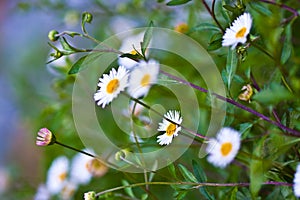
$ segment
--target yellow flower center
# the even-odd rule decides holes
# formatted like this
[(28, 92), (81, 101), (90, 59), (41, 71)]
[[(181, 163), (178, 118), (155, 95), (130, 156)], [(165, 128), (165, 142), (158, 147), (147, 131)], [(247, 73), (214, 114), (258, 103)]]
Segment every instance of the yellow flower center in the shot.
[(175, 31), (182, 33), (186, 33), (187, 32), (189, 28), (187, 24), (185, 23), (181, 23), (179, 24), (175, 27)]
[(111, 80), (108, 84), (106, 88), (107, 93), (111, 94), (116, 91), (119, 86), (119, 80), (118, 79), (115, 79)]
[(223, 156), (226, 156), (231, 152), (232, 148), (232, 143), (228, 142), (224, 143), (223, 143), (221, 147), (221, 152)]
[(141, 85), (144, 87), (148, 85), (149, 85), (150, 80), (151, 76), (148, 74), (144, 75), (144, 76), (141, 81)]
[(177, 128), (175, 124), (171, 123), (170, 123), (167, 128), (166, 131), (167, 136), (171, 136), (175, 133), (176, 129)]
[(247, 27), (244, 27), (240, 29), (236, 34), (236, 38), (239, 38), (244, 37), (245, 34), (247, 29), (245, 28)]
[(61, 173), (58, 178), (62, 181), (64, 181), (66, 179), (67, 175), (66, 173)]
[(130, 53), (130, 54), (135, 55), (137, 55), (137, 51), (136, 50), (132, 50)]

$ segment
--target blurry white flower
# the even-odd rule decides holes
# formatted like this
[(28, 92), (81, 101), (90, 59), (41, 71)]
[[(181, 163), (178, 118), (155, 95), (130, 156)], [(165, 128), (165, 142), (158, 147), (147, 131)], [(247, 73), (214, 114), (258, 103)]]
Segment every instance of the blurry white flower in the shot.
[(47, 187), (43, 184), (39, 185), (38, 189), (34, 197), (34, 200), (49, 200), (51, 197), (51, 195)]
[(159, 64), (156, 60), (151, 60), (147, 62), (144, 61), (140, 61), (136, 67), (131, 71), (129, 81), (128, 91), (129, 95), (135, 98), (137, 98), (142, 97), (147, 95), (149, 90), (151, 86), (152, 85), (156, 83), (158, 74), (159, 72)]
[(294, 193), (296, 197), (300, 197), (300, 164), (298, 164), (294, 177), (293, 184), (294, 182), (293, 189)]
[(61, 199), (64, 200), (69, 200), (73, 198), (74, 194), (76, 191), (78, 187), (79, 186), (75, 183), (70, 181), (67, 181), (64, 186), (60, 194)]
[(121, 91), (124, 91), (128, 84), (128, 71), (122, 66), (120, 66), (117, 71), (113, 68), (110, 72), (108, 76), (108, 74), (103, 74), (103, 78), (100, 78), (98, 83), (99, 89), (94, 95), (94, 99), (97, 103), (98, 106), (102, 105), (102, 109), (103, 108), (108, 104), (115, 98), (116, 98)]
[[(77, 153), (73, 158), (71, 163), (70, 176), (70, 181), (77, 184), (85, 184), (89, 183), (92, 177), (92, 175), (88, 170), (87, 166), (88, 162), (92, 160), (93, 158), (84, 154), (80, 153)], [(82, 150), (91, 154), (94, 154), (94, 151), (87, 149)]]
[(100, 177), (106, 174), (108, 170), (108, 168), (105, 164), (105, 163), (100, 160), (96, 158), (92, 158), (92, 159), (88, 161), (86, 167), (90, 174), (95, 177)]
[(180, 125), (182, 122), (182, 117), (180, 117), (180, 115), (179, 111), (171, 110), (164, 115), (165, 118), (164, 118), (162, 123), (159, 123), (159, 126), (158, 131), (162, 131), (165, 132), (164, 134), (157, 137), (158, 138), (157, 142), (161, 145), (167, 145), (171, 143), (173, 138), (173, 137), (178, 136), (178, 133), (181, 129), (181, 127), (173, 123), (172, 123), (165, 119), (166, 118)]
[(247, 35), (249, 34), (252, 24), (252, 18), (250, 14), (248, 13), (244, 13), (244, 14), (238, 17), (232, 24), (229, 28), (227, 28), (223, 37), (222, 46), (232, 46), (232, 50), (233, 49), (237, 46), (238, 43), (245, 43), (247, 40)]
[(225, 167), (234, 159), (237, 154), (240, 147), (241, 140), (239, 132), (233, 129), (226, 127), (220, 130), (217, 134), (217, 135), (216, 139), (210, 139), (206, 150), (209, 154), (208, 158), (207, 158), (209, 162), (218, 167), (224, 168)]
[(66, 182), (69, 168), (69, 162), (67, 158), (68, 157), (63, 156), (56, 158), (52, 163), (52, 164), (48, 170), (46, 186), (51, 194), (56, 194), (60, 192), (63, 188)]

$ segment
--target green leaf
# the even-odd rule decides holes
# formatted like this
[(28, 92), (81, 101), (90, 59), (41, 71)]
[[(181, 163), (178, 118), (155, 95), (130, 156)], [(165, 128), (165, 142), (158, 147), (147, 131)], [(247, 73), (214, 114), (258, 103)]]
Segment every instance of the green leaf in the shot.
[(222, 47), (222, 40), (223, 34), (219, 32), (218, 32), (214, 34), (213, 34), (210, 39), (209, 46), (208, 45), (207, 50), (212, 51), (212, 50), (216, 50)]
[(70, 74), (75, 74), (89, 66), (89, 64), (90, 64), (100, 57), (103, 53), (94, 53), (92, 54), (86, 55), (77, 60), (72, 66), (68, 73), (68, 74), (72, 75)]
[(283, 45), (281, 57), (280, 62), (281, 60), (281, 64), (285, 64), (290, 57), (293, 49), (292, 42), (292, 28), (291, 24), (293, 23), (291, 23), (287, 25), (285, 29), (285, 39), (283, 43)]
[(229, 49), (228, 52), (226, 64), (226, 72), (225, 70), (227, 77), (227, 87), (229, 91), (230, 89), (232, 80), (236, 72), (238, 61), (237, 56), (235, 50)]
[(239, 8), (228, 5), (223, 5), (224, 8), (229, 11), (233, 13), (235, 13), (238, 9)]
[(239, 131), (242, 136), (243, 134), (251, 129), (253, 125), (252, 123), (246, 122), (247, 123), (243, 123), (239, 125)]
[(198, 31), (197, 32), (209, 30), (213, 31), (217, 31), (220, 32), (220, 28), (218, 26), (208, 23), (203, 23), (199, 24), (192, 28), (190, 32), (194, 32)]
[[(197, 178), (198, 182), (203, 183), (207, 181), (207, 178), (202, 168), (201, 167), (196, 161), (192, 160), (192, 164), (195, 177)], [(208, 193), (208, 191), (207, 191), (205, 186), (199, 188), (200, 193), (207, 199), (211, 200), (216, 199)]]
[(182, 175), (185, 179), (187, 181), (193, 182), (197, 183), (198, 182), (194, 175), (185, 167), (183, 165), (179, 164), (178, 166), (180, 171)]
[(207, 180), (206, 174), (204, 172), (200, 165), (194, 160), (192, 160), (192, 164), (195, 177), (197, 178), (198, 182), (206, 182)]
[(186, 195), (188, 191), (184, 190), (182, 191), (176, 191), (173, 196), (177, 199), (175, 200), (180, 200), (184, 199), (184, 198)]
[(144, 57), (145, 58), (146, 58), (145, 53), (146, 50), (151, 40), (153, 32), (153, 22), (151, 21), (148, 27), (145, 32), (143, 39), (143, 41), (141, 43), (141, 50)]
[(76, 48), (72, 47), (67, 41), (64, 37), (62, 37), (60, 38), (60, 42), (61, 44), (63, 49), (67, 51), (74, 51), (72, 52), (76, 51)]
[(192, 0), (173, 0), (169, 1), (166, 5), (171, 6), (173, 6), (185, 4), (189, 2), (190, 1)]
[(145, 194), (142, 194), (140, 199), (142, 200), (146, 200), (148, 198), (148, 194), (147, 193), (143, 193)]
[(124, 57), (125, 57), (129, 58), (138, 62), (138, 61), (142, 59), (142, 56), (138, 54), (132, 55), (134, 54), (126, 53), (119, 56), (123, 58)]
[(268, 136), (264, 136), (256, 145), (257, 145), (255, 149), (253, 151), (253, 158), (250, 163), (250, 189), (252, 197), (254, 198), (257, 196), (260, 189), (264, 180), (264, 167), (269, 163), (265, 161), (267, 160), (262, 159), (264, 158), (264, 149), (267, 137)]
[[(133, 192), (131, 187), (128, 187), (124, 188), (125, 193), (128, 195), (133, 198), (136, 198)], [(130, 185), (127, 181), (123, 179), (122, 181), (122, 185), (125, 186), (129, 186)]]
[(279, 84), (275, 83), (272, 83), (269, 87), (262, 90), (258, 93), (257, 93), (253, 96), (253, 100), (255, 100), (261, 103), (269, 105), (275, 105), (280, 102), (283, 101), (293, 99), (293, 95), (283, 86)]
[(250, 7), (254, 10), (255, 10), (261, 14), (269, 17), (272, 15), (272, 12), (262, 4), (256, 1), (254, 2), (249, 2)]
[(178, 180), (178, 178), (176, 174), (176, 170), (174, 165), (172, 162), (168, 167), (168, 169), (171, 175), (177, 180)]

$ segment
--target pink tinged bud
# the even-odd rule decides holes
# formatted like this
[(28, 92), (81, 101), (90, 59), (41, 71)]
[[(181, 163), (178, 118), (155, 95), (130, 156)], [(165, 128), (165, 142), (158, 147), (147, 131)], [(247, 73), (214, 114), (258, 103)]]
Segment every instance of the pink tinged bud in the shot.
[(36, 145), (39, 146), (44, 146), (51, 145), (55, 143), (56, 139), (54, 135), (51, 131), (46, 128), (42, 128), (38, 131), (38, 135), (36, 139)]

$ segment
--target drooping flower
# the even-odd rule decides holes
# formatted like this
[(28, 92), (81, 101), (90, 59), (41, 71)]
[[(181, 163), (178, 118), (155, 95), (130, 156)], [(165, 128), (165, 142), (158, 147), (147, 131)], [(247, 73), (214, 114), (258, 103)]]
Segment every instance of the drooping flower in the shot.
[[(178, 135), (178, 133), (181, 129), (181, 127), (179, 126), (182, 122), (182, 117), (180, 116), (180, 112), (175, 110), (170, 110), (163, 116), (165, 117), (162, 122), (163, 123), (159, 123), (159, 126), (158, 131), (162, 131), (165, 132), (164, 134), (157, 137), (158, 138), (157, 142), (161, 145), (169, 145), (172, 141), (173, 137), (179, 136)], [(165, 119), (166, 118), (177, 124), (172, 123)]]
[[(77, 153), (73, 158), (71, 163), (70, 174), (70, 178), (71, 182), (79, 184), (85, 184), (89, 183), (92, 177), (92, 175), (88, 170), (87, 166), (90, 160), (94, 159), (93, 158), (84, 154), (81, 153)], [(94, 154), (93, 150), (85, 149), (86, 150), (82, 150), (91, 154)]]
[(236, 19), (234, 21), (230, 27), (226, 29), (225, 33), (223, 36), (222, 46), (232, 46), (232, 50), (233, 49), (238, 45), (236, 44), (240, 43), (244, 44), (247, 40), (247, 35), (249, 34), (252, 24), (252, 18), (250, 14), (248, 13), (244, 13), (244, 14), (240, 16)]
[(52, 163), (48, 171), (47, 177), (46, 186), (48, 190), (52, 195), (57, 194), (63, 189), (67, 180), (67, 178), (69, 167), (69, 162), (67, 158), (68, 157), (62, 156), (57, 158), (52, 162)]
[(147, 62), (143, 61), (140, 61), (136, 67), (132, 70), (130, 74), (128, 92), (132, 97), (137, 98), (147, 95), (151, 86), (152, 85), (156, 83), (158, 74), (159, 72), (159, 64), (156, 60), (151, 60)]
[(98, 106), (102, 105), (102, 109), (103, 108), (110, 103), (113, 99), (117, 97), (120, 92), (124, 91), (128, 84), (128, 71), (122, 66), (120, 66), (117, 71), (113, 68), (110, 72), (108, 76), (108, 74), (103, 74), (103, 78), (100, 78), (98, 83), (99, 89), (94, 95), (94, 99), (97, 103)]
[(51, 131), (46, 128), (42, 128), (38, 131), (38, 135), (36, 139), (36, 145), (39, 146), (45, 146), (50, 145), (55, 143), (56, 139), (54, 135)]
[(300, 197), (300, 164), (298, 164), (294, 177), (293, 182), (294, 183), (293, 186), (293, 190), (296, 197)]
[(92, 158), (94, 159), (89, 160), (87, 163), (86, 167), (87, 169), (91, 175), (96, 177), (100, 177), (106, 174), (108, 170), (108, 168), (103, 162), (96, 158)]
[(233, 160), (237, 154), (240, 147), (241, 140), (239, 132), (231, 128), (225, 127), (220, 130), (217, 134), (216, 139), (210, 139), (206, 150), (209, 155), (208, 156), (208, 161), (214, 165), (218, 167), (222, 168), (226, 167), (229, 163), (233, 161)]

